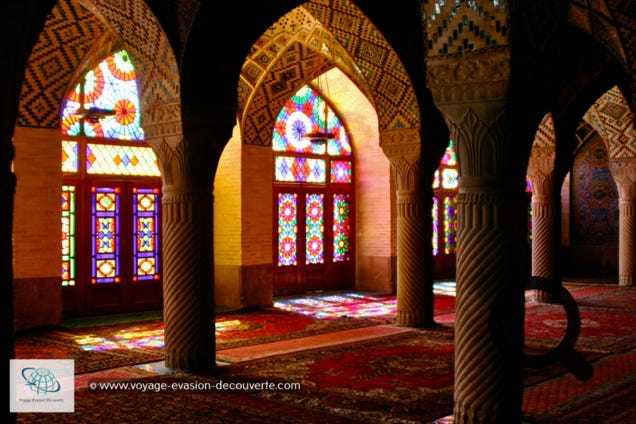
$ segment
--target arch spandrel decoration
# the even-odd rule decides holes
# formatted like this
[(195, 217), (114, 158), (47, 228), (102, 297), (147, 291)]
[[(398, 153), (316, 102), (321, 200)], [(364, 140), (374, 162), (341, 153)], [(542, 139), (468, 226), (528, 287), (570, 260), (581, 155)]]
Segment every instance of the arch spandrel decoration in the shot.
[[(107, 39), (112, 48), (124, 46), (137, 65), (141, 109), (146, 105), (179, 97), (178, 68), (171, 47), (159, 23), (143, 1), (128, 1), (117, 7), (106, 1), (79, 2), (70, 0), (59, 0), (51, 11), (27, 64), (21, 95), (17, 125), (26, 127), (60, 128), (59, 102), (70, 88), (69, 83), (77, 77), (76, 70), (90, 65), (91, 58), (111, 53), (96, 49), (96, 40), (103, 41)], [(147, 37), (151, 38), (154, 43), (149, 43)]]
[[(243, 119), (244, 141), (249, 144), (269, 144), (271, 127), (284, 100), (272, 102), (270, 96), (284, 86), (284, 94), (279, 95), (282, 100), (291, 96), (302, 84), (291, 84), (296, 81), (308, 82), (317, 75), (309, 75), (302, 64), (292, 63), (310, 55), (312, 51), (321, 51), (321, 44), (327, 47), (329, 61), (343, 70), (370, 100), (378, 111), (380, 129), (412, 128), (419, 125), (419, 113), (418, 104), (408, 74), (387, 42), (361, 11), (347, 1), (326, 5), (315, 2), (309, 2), (291, 12), (271, 27), (254, 46), (253, 52), (246, 60), (239, 85), (239, 102)], [(259, 117), (256, 129), (252, 128), (255, 116)], [(351, 52), (359, 52), (359, 57), (350, 57)], [(275, 80), (270, 77), (270, 72), (279, 76)], [(291, 46), (297, 44), (303, 47)]]

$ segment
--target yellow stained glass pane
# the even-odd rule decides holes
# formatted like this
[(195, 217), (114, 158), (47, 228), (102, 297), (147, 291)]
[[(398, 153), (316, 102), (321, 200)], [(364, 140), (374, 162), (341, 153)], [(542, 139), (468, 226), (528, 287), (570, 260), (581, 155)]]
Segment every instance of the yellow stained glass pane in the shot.
[(71, 141), (62, 141), (61, 164), (62, 172), (78, 172), (78, 143)]
[(86, 151), (86, 168), (88, 174), (126, 175), (135, 176), (160, 176), (157, 158), (152, 148), (148, 147), (126, 146), (94, 144), (87, 144)]

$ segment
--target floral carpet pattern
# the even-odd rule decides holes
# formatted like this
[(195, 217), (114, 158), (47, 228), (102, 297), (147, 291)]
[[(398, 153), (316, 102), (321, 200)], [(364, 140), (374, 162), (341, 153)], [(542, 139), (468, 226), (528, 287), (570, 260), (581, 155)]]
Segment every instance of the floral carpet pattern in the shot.
[[(26, 333), (19, 336), (16, 351), (19, 357), (55, 357), (76, 359), (88, 378), (94, 378), (87, 372), (111, 368), (95, 375), (125, 375), (124, 370), (132, 370), (125, 381), (207, 383), (212, 386), (218, 383), (299, 383), (295, 389), (195, 390), (144, 392), (88, 390), (87, 384), (76, 385), (75, 414), (18, 414), (18, 423), (160, 422), (251, 423), (429, 423), (453, 413), (454, 349), (453, 297), (436, 297), (436, 316), (440, 324), (428, 329), (410, 329), (399, 334), (279, 354), (220, 366), (209, 374), (172, 372), (163, 373), (131, 365), (160, 360), (163, 356), (161, 320)], [(523, 423), (636, 423), (636, 289), (604, 285), (577, 285), (568, 288), (577, 302), (580, 316), (580, 332), (572, 348), (593, 372), (583, 379), (571, 374), (566, 362), (524, 369)], [(378, 325), (392, 326), (395, 322), (395, 312), (358, 317), (350, 311), (379, 310), (377, 304), (369, 308), (357, 304), (348, 312), (339, 311), (329, 319), (278, 308), (217, 314), (216, 327), (217, 349), (252, 346), (273, 341)], [(551, 351), (562, 339), (568, 326), (566, 314), (559, 304), (526, 304), (525, 355), (540, 355)], [(393, 299), (374, 299), (390, 309)]]

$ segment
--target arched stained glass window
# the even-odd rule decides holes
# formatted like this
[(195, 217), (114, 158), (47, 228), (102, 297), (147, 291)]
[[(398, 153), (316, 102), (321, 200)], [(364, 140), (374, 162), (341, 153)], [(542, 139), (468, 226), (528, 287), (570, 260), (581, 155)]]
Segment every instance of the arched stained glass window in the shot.
[(62, 112), (62, 131), (63, 135), (95, 137), (124, 140), (144, 140), (144, 134), (141, 125), (136, 76), (136, 72), (127, 51), (120, 51), (108, 57), (95, 68), (87, 73), (83, 81), (79, 83), (69, 95), (65, 106)]
[[(107, 57), (85, 75), (68, 95), (61, 111), (62, 144), (61, 149), (61, 167), (63, 175), (62, 200), (62, 286), (68, 291), (81, 284), (83, 296), (65, 295), (65, 302), (71, 298), (73, 304), (64, 308), (76, 312), (98, 312), (102, 305), (105, 312), (119, 312), (157, 306), (161, 291), (160, 242), (160, 173), (155, 152), (146, 144), (141, 122), (140, 105), (135, 67), (127, 51), (121, 50)], [(93, 291), (91, 287), (104, 287)]]
[[(274, 179), (274, 210), (278, 211), (275, 227), (274, 261), (277, 265), (274, 277), (275, 293), (280, 294), (348, 287), (341, 282), (348, 284), (353, 281), (352, 248), (353, 221), (352, 208), (354, 175), (351, 143), (345, 127), (337, 114), (313, 87), (304, 86), (291, 97), (281, 110), (275, 122), (272, 137), (275, 170)], [(325, 142), (316, 142), (304, 137), (309, 132), (327, 132), (334, 135)]]
[[(277, 117), (274, 129), (272, 144), (274, 151), (281, 152), (307, 153), (321, 155), (326, 153), (331, 156), (351, 156), (351, 147), (348, 135), (341, 121), (323, 98), (313, 89), (309, 86), (304, 86), (287, 102)], [(307, 133), (325, 131), (335, 134), (335, 139), (328, 140), (327, 144), (313, 143), (309, 140), (302, 137)], [(328, 121), (325, 126), (325, 116), (328, 116)], [(325, 108), (329, 110), (325, 115)]]

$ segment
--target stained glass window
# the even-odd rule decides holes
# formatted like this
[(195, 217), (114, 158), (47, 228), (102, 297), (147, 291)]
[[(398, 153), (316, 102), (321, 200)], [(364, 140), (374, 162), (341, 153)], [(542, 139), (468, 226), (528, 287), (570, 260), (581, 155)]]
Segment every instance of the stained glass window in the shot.
[(352, 183), (352, 162), (348, 161), (344, 161), (332, 160), (331, 163), (330, 176), (331, 174), (331, 183)]
[(141, 176), (160, 176), (160, 173), (156, 156), (151, 147), (131, 146), (120, 146), (104, 144), (86, 144), (86, 173), (91, 174), (120, 175)]
[[(298, 257), (306, 265), (325, 264), (325, 254), (333, 248), (333, 262), (342, 262), (350, 260), (351, 251), (351, 198), (349, 193), (333, 195), (333, 202), (325, 202), (325, 188), (330, 184), (344, 185), (353, 185), (353, 163), (350, 159), (352, 154), (350, 141), (344, 126), (335, 112), (321, 96), (311, 86), (304, 86), (293, 95), (281, 110), (276, 120), (272, 137), (272, 150), (276, 153), (274, 157), (274, 183), (294, 183), (302, 187), (306, 184), (312, 184), (311, 192), (300, 189), (299, 194), (279, 193), (277, 198), (278, 206), (278, 266), (297, 265)], [(334, 138), (322, 144), (309, 141), (302, 137), (309, 132), (326, 132), (334, 133)], [(305, 198), (305, 210), (298, 215), (297, 195)], [(297, 229), (297, 219), (305, 220), (304, 228)], [(325, 187), (316, 193), (317, 185)], [(297, 252), (298, 246), (305, 251)], [(330, 228), (325, 229), (326, 220)]]
[(76, 226), (76, 211), (75, 186), (66, 185), (62, 187), (61, 205), (62, 213), (62, 267), (61, 274), (63, 286), (74, 286), (76, 277), (76, 264), (75, 260), (76, 238), (75, 230)]
[(439, 201), (437, 197), (433, 197), (432, 212), (432, 248), (433, 256), (437, 256), (439, 253)]
[(443, 254), (447, 255), (456, 253), (457, 222), (456, 199), (459, 183), (459, 177), (458, 164), (454, 141), (450, 140), (443, 156), (440, 161), (439, 167), (435, 172), (432, 186), (434, 191), (432, 210), (432, 251), (434, 257)]
[(79, 146), (77, 142), (71, 141), (62, 141), (62, 172), (75, 173), (79, 171)]
[(92, 228), (92, 284), (121, 282), (120, 267), (120, 189), (116, 187), (92, 187), (91, 200), (92, 212), (91, 216)]
[(350, 251), (349, 247), (350, 233), (350, 202), (348, 194), (333, 194), (333, 262), (342, 262), (350, 259)]
[(306, 194), (306, 228), (305, 232), (306, 236), (306, 257), (305, 262), (308, 264), (318, 264), (324, 262), (324, 196), (321, 194)]
[[(141, 124), (140, 104), (135, 67), (128, 53), (123, 49), (107, 57), (94, 68), (88, 71), (66, 98), (62, 108), (61, 127), (63, 138), (61, 149), (61, 167), (64, 174), (92, 175), (78, 186), (64, 185), (62, 191), (62, 286), (75, 285), (75, 273), (90, 276), (91, 284), (118, 283), (125, 281), (155, 280), (160, 278), (160, 191), (158, 178), (152, 180), (146, 177), (160, 177), (160, 171), (155, 153), (144, 141), (145, 137)], [(152, 188), (137, 187), (135, 177), (144, 177), (144, 185), (155, 184)], [(91, 202), (79, 202), (82, 193), (88, 194)], [(77, 245), (87, 245), (89, 249), (75, 251)], [(107, 176), (117, 176), (117, 183), (113, 183)], [(74, 210), (76, 197), (78, 212)]]
[(160, 225), (159, 218), (159, 194), (160, 190), (157, 188), (133, 188), (133, 224), (134, 228), (133, 241), (133, 281), (146, 280), (159, 278), (159, 229)]
[[(331, 156), (351, 156), (351, 145), (346, 131), (340, 120), (324, 99), (310, 86), (304, 86), (294, 94), (281, 110), (275, 122), (272, 144), (274, 151), (280, 152), (320, 154), (327, 154)], [(309, 132), (326, 132), (332, 133), (335, 137), (324, 144), (314, 143), (302, 137)], [(325, 108), (328, 109), (328, 122), (325, 123)]]
[(108, 57), (95, 68), (87, 73), (85, 77), (69, 95), (62, 113), (62, 133), (66, 136), (84, 135), (88, 137), (97, 137), (124, 140), (144, 140), (144, 134), (140, 124), (139, 103), (135, 68), (127, 52), (123, 50)]
[(445, 197), (444, 202), (444, 229), (445, 251), (446, 254), (455, 253), (456, 249), (457, 221), (456, 211), (457, 203), (454, 197)]
[(290, 193), (280, 193), (278, 196), (278, 265), (282, 266), (297, 265), (297, 195)]
[(295, 182), (324, 183), (326, 180), (326, 167), (325, 160), (299, 157), (294, 157), (276, 156), (275, 161), (275, 180), (281, 182)]

